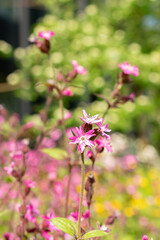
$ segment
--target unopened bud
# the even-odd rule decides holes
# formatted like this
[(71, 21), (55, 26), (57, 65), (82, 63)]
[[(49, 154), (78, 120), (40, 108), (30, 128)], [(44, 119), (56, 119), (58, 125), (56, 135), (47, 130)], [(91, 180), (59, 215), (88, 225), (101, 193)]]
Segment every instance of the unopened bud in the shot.
[(60, 82), (64, 82), (65, 80), (65, 78), (62, 72), (60, 71), (57, 76), (56, 79), (56, 80)]
[(106, 221), (107, 226), (108, 225), (112, 225), (117, 217), (115, 214), (110, 216), (109, 216)]
[(84, 132), (85, 133), (91, 130), (92, 130), (92, 124), (84, 123), (81, 125)]
[(104, 151), (104, 147), (97, 147), (96, 150), (98, 153), (102, 153)]
[[(73, 70), (69, 72), (67, 76), (67, 81), (71, 81), (77, 76), (77, 72), (74, 70)], [(69, 78), (69, 79), (68, 80), (68, 78)]]
[(123, 71), (121, 74), (122, 80), (123, 85), (124, 84), (128, 84), (131, 83), (132, 79), (130, 76), (131, 75), (125, 74)]
[(12, 172), (12, 176), (16, 178), (18, 180), (20, 180), (21, 175), (20, 174), (18, 171), (14, 170)]

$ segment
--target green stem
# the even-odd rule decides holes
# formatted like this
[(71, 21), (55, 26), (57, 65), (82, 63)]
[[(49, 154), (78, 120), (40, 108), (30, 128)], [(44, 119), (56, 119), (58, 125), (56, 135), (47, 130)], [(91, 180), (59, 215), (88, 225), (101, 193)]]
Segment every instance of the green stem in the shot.
[(84, 157), (84, 153), (85, 152), (81, 153), (81, 189), (80, 196), (79, 211), (78, 221), (77, 230), (77, 237), (78, 239), (81, 235), (81, 221), (82, 211), (83, 195), (84, 190), (85, 174), (85, 168)]
[(66, 150), (67, 148), (67, 144), (66, 133), (66, 129), (64, 115), (64, 110), (63, 99), (64, 98), (60, 97), (59, 102), (61, 113), (62, 123), (64, 138), (64, 144)]
[(72, 167), (69, 163), (68, 170), (68, 179), (66, 192), (65, 207), (65, 216), (66, 218), (68, 214), (68, 210), (69, 198), (70, 189), (71, 181), (71, 175)]

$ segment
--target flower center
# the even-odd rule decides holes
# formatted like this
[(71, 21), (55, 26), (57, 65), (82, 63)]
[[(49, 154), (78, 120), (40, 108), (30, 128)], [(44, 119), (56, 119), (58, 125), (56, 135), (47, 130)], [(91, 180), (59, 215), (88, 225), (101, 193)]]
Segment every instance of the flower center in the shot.
[(84, 135), (83, 137), (82, 135), (81, 140), (84, 141), (85, 139)]

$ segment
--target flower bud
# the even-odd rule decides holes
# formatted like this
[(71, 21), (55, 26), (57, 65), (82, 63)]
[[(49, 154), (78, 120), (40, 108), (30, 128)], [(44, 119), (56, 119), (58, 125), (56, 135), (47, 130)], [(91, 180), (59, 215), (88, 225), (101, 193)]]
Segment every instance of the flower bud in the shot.
[(106, 221), (107, 226), (108, 225), (112, 225), (117, 217), (115, 214), (110, 216), (109, 216)]

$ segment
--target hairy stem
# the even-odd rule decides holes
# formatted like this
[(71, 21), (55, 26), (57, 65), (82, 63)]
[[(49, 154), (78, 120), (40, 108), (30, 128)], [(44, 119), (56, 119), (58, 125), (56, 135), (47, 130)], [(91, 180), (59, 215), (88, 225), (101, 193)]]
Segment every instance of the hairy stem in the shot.
[(68, 179), (66, 192), (65, 205), (65, 217), (67, 217), (68, 213), (69, 198), (70, 189), (71, 181), (72, 168), (70, 164), (69, 163), (68, 170)]
[(62, 125), (63, 129), (64, 141), (64, 146), (66, 150), (67, 148), (67, 144), (66, 133), (66, 129), (64, 115), (64, 110), (63, 99), (64, 98), (60, 97), (59, 102), (61, 113)]
[(81, 235), (81, 221), (82, 211), (83, 195), (84, 190), (85, 174), (85, 168), (84, 157), (84, 153), (85, 152), (81, 153), (81, 189), (80, 196), (79, 211), (78, 221), (77, 230), (77, 237), (78, 239)]

